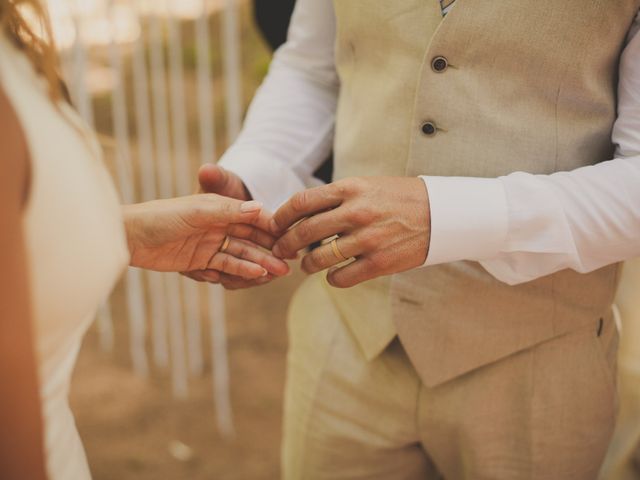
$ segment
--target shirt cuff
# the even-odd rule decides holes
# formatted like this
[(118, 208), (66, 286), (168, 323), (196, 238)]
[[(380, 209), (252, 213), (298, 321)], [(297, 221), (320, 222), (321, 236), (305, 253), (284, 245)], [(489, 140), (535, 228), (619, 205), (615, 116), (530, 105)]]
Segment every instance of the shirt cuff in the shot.
[(219, 165), (239, 176), (254, 199), (261, 202), (267, 211), (274, 212), (294, 194), (310, 186), (289, 167), (276, 158), (271, 156), (262, 149), (256, 149), (248, 147), (232, 147), (220, 158)]
[(500, 253), (506, 240), (508, 228), (508, 212), (506, 196), (502, 182), (498, 179), (466, 177), (449, 177), (421, 176), (428, 190), (431, 224), (430, 244), (425, 266), (464, 260), (477, 261), (494, 257)]

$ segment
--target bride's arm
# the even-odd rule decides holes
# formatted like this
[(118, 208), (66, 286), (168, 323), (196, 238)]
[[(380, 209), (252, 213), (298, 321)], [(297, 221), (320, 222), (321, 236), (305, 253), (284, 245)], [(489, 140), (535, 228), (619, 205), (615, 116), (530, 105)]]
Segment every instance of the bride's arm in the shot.
[(28, 152), (18, 121), (5, 95), (0, 88), (0, 144), (2, 148), (0, 155), (0, 383), (0, 423), (2, 430), (0, 437), (0, 476), (3, 480), (46, 479), (43, 445), (43, 429), (30, 313), (26, 255), (22, 227), (22, 211), (26, 202), (28, 179)]

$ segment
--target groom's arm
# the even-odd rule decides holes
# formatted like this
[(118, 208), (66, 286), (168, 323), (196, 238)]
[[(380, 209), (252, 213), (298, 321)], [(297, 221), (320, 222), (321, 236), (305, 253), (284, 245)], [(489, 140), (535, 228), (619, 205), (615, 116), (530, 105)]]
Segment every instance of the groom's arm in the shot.
[(437, 177), (424, 177), (430, 196), (432, 229), (428, 265), (461, 260), (478, 260), (494, 277), (511, 284), (521, 283), (568, 268), (583, 273), (589, 272), (612, 263), (640, 256), (640, 35), (636, 33), (640, 28), (640, 19), (636, 17), (629, 40), (621, 59), (618, 92), (618, 117), (614, 125), (612, 139), (616, 147), (615, 158), (596, 165), (548, 175), (536, 175), (520, 172), (495, 179)]
[(313, 178), (313, 173), (327, 157), (332, 145), (335, 113), (339, 86), (334, 61), (335, 21), (332, 0), (299, 0), (293, 15), (287, 42), (276, 52), (268, 74), (252, 101), (240, 136), (221, 158), (220, 165), (239, 176), (253, 198), (264, 203), (267, 209), (275, 210), (290, 197), (297, 192), (319, 182)]
[[(423, 177), (422, 190), (414, 179), (385, 177), (348, 179), (296, 195), (275, 214), (273, 232), (282, 236), (273, 249), (276, 255), (288, 258), (313, 241), (340, 234), (335, 244), (317, 248), (302, 259), (302, 268), (310, 273), (336, 266), (345, 257), (356, 257), (354, 263), (329, 271), (328, 280), (335, 286), (348, 287), (369, 279), (418, 267), (462, 260), (479, 261), (496, 278), (510, 284), (520, 283), (567, 268), (582, 272), (588, 272), (612, 263), (640, 255), (640, 35), (635, 35), (625, 49), (620, 68), (618, 116), (613, 133), (613, 141), (617, 144), (616, 158), (597, 165), (550, 175), (519, 173), (492, 179), (465, 177)], [(308, 218), (305, 222), (295, 223), (302, 218)]]

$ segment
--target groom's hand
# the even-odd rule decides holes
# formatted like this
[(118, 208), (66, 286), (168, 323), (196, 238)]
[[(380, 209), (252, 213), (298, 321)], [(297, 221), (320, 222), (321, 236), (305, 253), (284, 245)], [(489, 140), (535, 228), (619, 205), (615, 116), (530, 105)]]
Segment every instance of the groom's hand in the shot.
[[(430, 237), (430, 221), (428, 197), (424, 182), (419, 178), (391, 177), (360, 177), (341, 180), (331, 184), (307, 190), (296, 194), (276, 212), (272, 220), (271, 230), (274, 235), (281, 236), (272, 250), (275, 256), (282, 258), (295, 258), (298, 251), (316, 242), (338, 235), (335, 245), (327, 243), (306, 254), (302, 260), (302, 269), (311, 274), (331, 267), (327, 278), (330, 284), (337, 287), (349, 287), (379, 276), (402, 272), (422, 265), (426, 259)], [(352, 257), (356, 260), (339, 268), (331, 268)]]
[(245, 201), (253, 199), (242, 181), (236, 174), (214, 164), (202, 165), (198, 173), (198, 177), (200, 188), (203, 193), (213, 193)]
[[(236, 174), (225, 169), (215, 164), (206, 164), (201, 167), (198, 173), (198, 178), (201, 192), (206, 193), (215, 193), (221, 195), (246, 201), (252, 199), (251, 195), (240, 178)], [(194, 280), (211, 283), (219, 283), (225, 288), (230, 290), (243, 289), (263, 285), (270, 282), (276, 277), (271, 274), (258, 279), (250, 280), (237, 276), (227, 274), (212, 270), (203, 270), (183, 273)]]

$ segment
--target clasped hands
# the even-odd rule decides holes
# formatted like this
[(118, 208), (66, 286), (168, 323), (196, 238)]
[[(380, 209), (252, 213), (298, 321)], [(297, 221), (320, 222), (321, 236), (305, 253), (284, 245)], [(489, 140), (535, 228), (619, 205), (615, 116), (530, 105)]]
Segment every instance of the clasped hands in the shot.
[[(271, 251), (270, 255), (263, 251), (247, 256), (247, 242), (240, 258), (258, 263), (267, 271), (259, 277), (236, 274), (228, 269), (214, 270), (214, 264), (207, 268), (183, 272), (195, 280), (220, 283), (227, 289), (245, 288), (266, 283), (288, 272), (288, 267), (281, 261), (298, 258), (298, 252), (313, 244), (334, 237), (336, 241), (325, 243), (303, 255), (301, 262), (302, 269), (309, 274), (328, 269), (327, 280), (332, 286), (346, 288), (380, 276), (402, 272), (422, 265), (426, 259), (430, 236), (430, 226), (428, 194), (421, 178), (395, 177), (360, 177), (346, 179), (297, 193), (271, 216), (261, 213), (250, 234), (250, 240)], [(251, 197), (240, 177), (216, 165), (207, 165), (200, 170), (199, 179), (202, 191), (249, 202)], [(249, 232), (245, 227), (242, 238), (246, 239)], [(229, 235), (233, 237), (238, 233), (230, 230)]]

